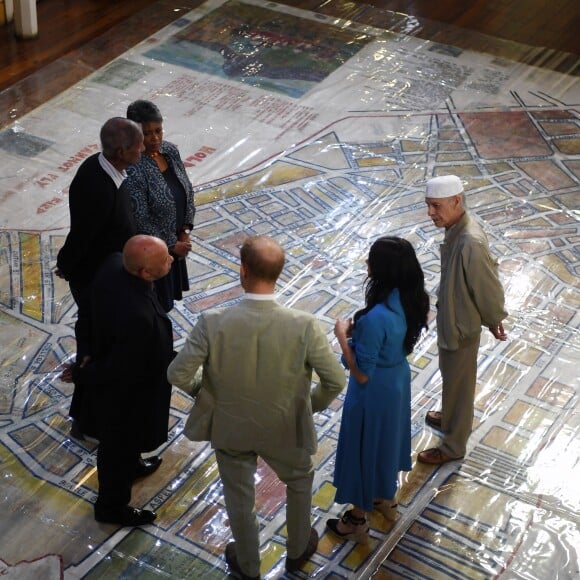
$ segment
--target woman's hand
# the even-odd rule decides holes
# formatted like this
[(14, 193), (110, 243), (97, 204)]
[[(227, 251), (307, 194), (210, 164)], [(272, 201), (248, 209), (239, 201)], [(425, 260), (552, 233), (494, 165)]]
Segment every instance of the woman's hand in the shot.
[(337, 319), (335, 323), (334, 333), (338, 340), (340, 346), (347, 366), (357, 382), (363, 385), (368, 381), (368, 376), (359, 370), (354, 352), (349, 343), (348, 339), (351, 335), (353, 324), (352, 319), (344, 320)]
[(337, 319), (335, 323), (334, 332), (335, 336), (340, 339), (342, 337), (346, 339), (351, 337), (353, 324), (352, 319), (344, 320)]
[(351, 338), (354, 325), (352, 318), (349, 318), (347, 322), (347, 326), (346, 333), (347, 338)]
[(186, 242), (182, 241), (177, 241), (173, 247), (172, 252), (179, 258), (185, 258), (192, 248), (192, 245), (190, 241)]
[(335, 323), (334, 329), (334, 333), (336, 337), (340, 340), (342, 338), (347, 338), (347, 333), (346, 335), (348, 324), (347, 326), (347, 321), (337, 319)]

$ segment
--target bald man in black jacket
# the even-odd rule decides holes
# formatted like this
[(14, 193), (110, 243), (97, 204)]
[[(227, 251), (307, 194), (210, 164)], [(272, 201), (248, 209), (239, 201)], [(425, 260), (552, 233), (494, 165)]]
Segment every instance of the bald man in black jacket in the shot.
[(128, 526), (136, 526), (151, 523), (155, 518), (155, 512), (130, 507), (132, 483), (136, 478), (149, 475), (159, 467), (161, 459), (157, 457), (153, 463), (144, 462), (139, 454), (153, 451), (167, 441), (171, 388), (166, 376), (167, 368), (173, 356), (173, 337), (171, 324), (154, 290), (153, 282), (167, 274), (173, 261), (165, 242), (152, 236), (139, 235), (129, 239), (122, 254), (114, 253), (105, 259), (91, 286), (91, 360), (82, 367), (75, 367), (75, 380), (84, 387), (83, 405), (80, 411), (80, 420), (87, 434), (98, 439), (97, 464), (99, 491), (94, 513), (97, 521)]

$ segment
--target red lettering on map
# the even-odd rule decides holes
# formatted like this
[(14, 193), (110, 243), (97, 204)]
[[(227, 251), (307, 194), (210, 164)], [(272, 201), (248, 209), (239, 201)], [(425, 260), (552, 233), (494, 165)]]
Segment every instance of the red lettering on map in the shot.
[(188, 156), (184, 161), (184, 167), (193, 167), (197, 164), (193, 162), (200, 162), (209, 155), (215, 152), (216, 150), (215, 148), (207, 146), (202, 146), (197, 152), (192, 155)]
[(92, 144), (84, 148), (71, 157), (60, 166), (58, 168), (61, 172), (66, 172), (81, 162), (86, 158), (97, 150), (98, 150), (98, 144)]
[(55, 181), (59, 177), (56, 175), (51, 173), (43, 177), (36, 181), (35, 180), (35, 184), (41, 187), (46, 187), (51, 183)]
[(57, 197), (54, 198), (44, 203), (37, 208), (37, 214), (45, 213), (47, 211), (53, 207), (59, 204), (63, 201), (61, 198)]

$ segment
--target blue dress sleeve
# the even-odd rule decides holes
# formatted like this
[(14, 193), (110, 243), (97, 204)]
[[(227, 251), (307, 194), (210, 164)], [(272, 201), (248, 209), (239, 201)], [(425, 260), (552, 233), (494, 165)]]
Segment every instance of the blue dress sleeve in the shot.
[(358, 320), (356, 324), (353, 343), (356, 357), (357, 365), (360, 371), (371, 378), (374, 372), (381, 349), (385, 341), (387, 331), (384, 319), (373, 309)]
[[(345, 357), (344, 354), (341, 354), (340, 360), (342, 365), (343, 365), (344, 369), (348, 370), (348, 368), (349, 368)], [(349, 338), (348, 340), (348, 344), (354, 351), (355, 346), (352, 338)]]

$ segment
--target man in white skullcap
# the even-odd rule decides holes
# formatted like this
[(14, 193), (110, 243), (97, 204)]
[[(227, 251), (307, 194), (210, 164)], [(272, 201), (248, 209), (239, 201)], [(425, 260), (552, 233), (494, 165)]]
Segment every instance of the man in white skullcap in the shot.
[(490, 254), (487, 238), (481, 227), (469, 216), (464, 207), (464, 189), (461, 181), (456, 175), (438, 176), (426, 182), (426, 199), (429, 216), (437, 227), (445, 228), (444, 242), (441, 246), (441, 275), (437, 306), (437, 325), (439, 364), (442, 377), (442, 411), (428, 411), (425, 419), (427, 424), (444, 433), (440, 446), (425, 450), (418, 454), (418, 462), (436, 465), (459, 459), (465, 455), (467, 442), (472, 430), (477, 367), (477, 357), (482, 326), (487, 326), (497, 340), (507, 340), (502, 322), (507, 316), (504, 306), (504, 293), (497, 271), (497, 262)]

